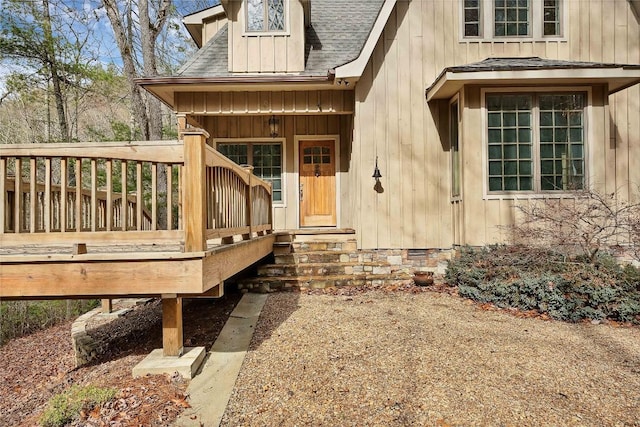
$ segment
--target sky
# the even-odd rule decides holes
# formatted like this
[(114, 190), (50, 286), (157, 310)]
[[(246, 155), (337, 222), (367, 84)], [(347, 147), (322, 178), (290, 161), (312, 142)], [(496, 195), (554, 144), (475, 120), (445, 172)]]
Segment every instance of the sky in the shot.
[[(55, 6), (63, 6), (64, 13), (60, 13), (58, 8), (58, 16), (62, 17), (66, 25), (72, 25), (80, 33), (86, 32), (83, 27), (73, 21), (90, 17), (89, 43), (93, 46), (98, 62), (105, 66), (113, 64), (119, 67), (122, 63), (119, 51), (116, 45), (108, 18), (100, 0), (50, 0), (50, 10), (55, 11)], [(171, 17), (167, 24), (168, 33), (170, 38), (170, 45), (175, 46), (180, 42), (174, 40), (191, 40), (181, 21), (182, 16), (192, 13), (217, 4), (219, 0), (173, 0), (178, 16)], [(12, 71), (21, 70), (10, 62), (1, 58), (0, 63), (0, 97), (5, 91), (5, 78)], [(0, 11), (4, 10), (8, 0), (0, 0)], [(32, 1), (40, 2), (43, 0), (20, 0), (25, 2)]]

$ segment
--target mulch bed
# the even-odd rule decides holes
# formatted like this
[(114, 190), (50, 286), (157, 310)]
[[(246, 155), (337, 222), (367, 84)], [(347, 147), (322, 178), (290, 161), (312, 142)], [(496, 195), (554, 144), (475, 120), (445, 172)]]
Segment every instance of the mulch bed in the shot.
[[(76, 369), (70, 334), (71, 322), (67, 322), (24, 337), (12, 340), (0, 348), (0, 426), (32, 426), (36, 424), (49, 399), (75, 385), (91, 385), (116, 388), (118, 392), (116, 399), (101, 407), (83, 412), (82, 418), (73, 425), (92, 426), (169, 426), (188, 405), (184, 395), (188, 383), (178, 376), (151, 376), (135, 379), (131, 375), (132, 368), (154, 349), (162, 347), (161, 306), (160, 301), (154, 300), (148, 303), (137, 307), (122, 318), (100, 326), (88, 333), (97, 337), (109, 337), (109, 344), (99, 359), (87, 366)], [(185, 346), (204, 346), (210, 348), (241, 296), (239, 293), (230, 293), (220, 300), (207, 299), (187, 301), (183, 310), (185, 330)]]

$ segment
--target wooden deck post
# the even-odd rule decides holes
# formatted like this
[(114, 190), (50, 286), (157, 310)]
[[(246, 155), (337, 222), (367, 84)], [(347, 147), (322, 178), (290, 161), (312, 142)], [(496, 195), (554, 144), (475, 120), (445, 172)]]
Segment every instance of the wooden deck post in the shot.
[(206, 233), (206, 180), (205, 149), (206, 139), (209, 135), (206, 131), (199, 129), (190, 129), (184, 131), (182, 135), (184, 142), (184, 171), (183, 194), (183, 218), (185, 243), (184, 252), (199, 252), (207, 250)]
[(113, 311), (112, 299), (102, 299), (101, 301), (101, 305), (102, 313), (107, 314), (112, 313)]
[(245, 169), (248, 174), (248, 183), (246, 187), (245, 196), (245, 204), (246, 202), (245, 210), (245, 225), (248, 226), (249, 230), (248, 234), (243, 234), (242, 236), (243, 240), (248, 240), (252, 239), (253, 235), (253, 216), (252, 179), (254, 167), (252, 166), (246, 166)]
[(181, 356), (183, 352), (183, 337), (182, 298), (179, 298), (175, 295), (162, 295), (162, 316), (163, 338), (163, 354), (166, 358), (168, 356), (177, 357)]

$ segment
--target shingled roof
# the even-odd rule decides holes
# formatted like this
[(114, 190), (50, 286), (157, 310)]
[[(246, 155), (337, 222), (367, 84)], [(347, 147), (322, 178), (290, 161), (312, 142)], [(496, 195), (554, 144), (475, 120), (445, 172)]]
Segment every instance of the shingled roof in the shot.
[[(329, 71), (354, 60), (359, 56), (379, 14), (385, 0), (313, 0), (311, 24), (306, 30), (305, 53), (305, 70), (300, 74), (312, 76), (326, 76)], [(187, 61), (174, 77), (228, 77), (234, 74), (228, 72), (228, 28), (225, 26)]]
[(448, 99), (462, 87), (466, 84), (492, 84), (518, 85), (522, 83), (533, 84), (547, 84), (551, 81), (555, 84), (569, 84), (573, 83), (588, 84), (608, 84), (610, 93), (614, 93), (640, 82), (640, 64), (622, 64), (546, 59), (535, 57), (504, 57), (500, 58), (489, 58), (478, 62), (445, 68), (426, 90), (427, 101), (434, 99)]
[(575, 61), (544, 59), (539, 57), (503, 57), (501, 58), (488, 58), (482, 61), (463, 65), (445, 68), (442, 73), (451, 72), (455, 73), (479, 71), (503, 71), (526, 70), (576, 69), (615, 68), (636, 69), (640, 69), (640, 65), (620, 64), (593, 62)]

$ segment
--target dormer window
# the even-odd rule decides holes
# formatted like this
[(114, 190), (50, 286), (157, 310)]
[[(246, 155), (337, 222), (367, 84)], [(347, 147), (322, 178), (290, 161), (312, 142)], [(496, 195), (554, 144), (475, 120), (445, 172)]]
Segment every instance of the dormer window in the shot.
[(246, 10), (247, 14), (247, 32), (281, 32), (286, 30), (285, 25), (286, 20), (285, 7), (285, 0), (247, 0), (247, 6)]
[(563, 23), (565, 1), (559, 0), (461, 0), (462, 26), (462, 38), (481, 40), (515, 40), (528, 38), (538, 40), (564, 38)]

